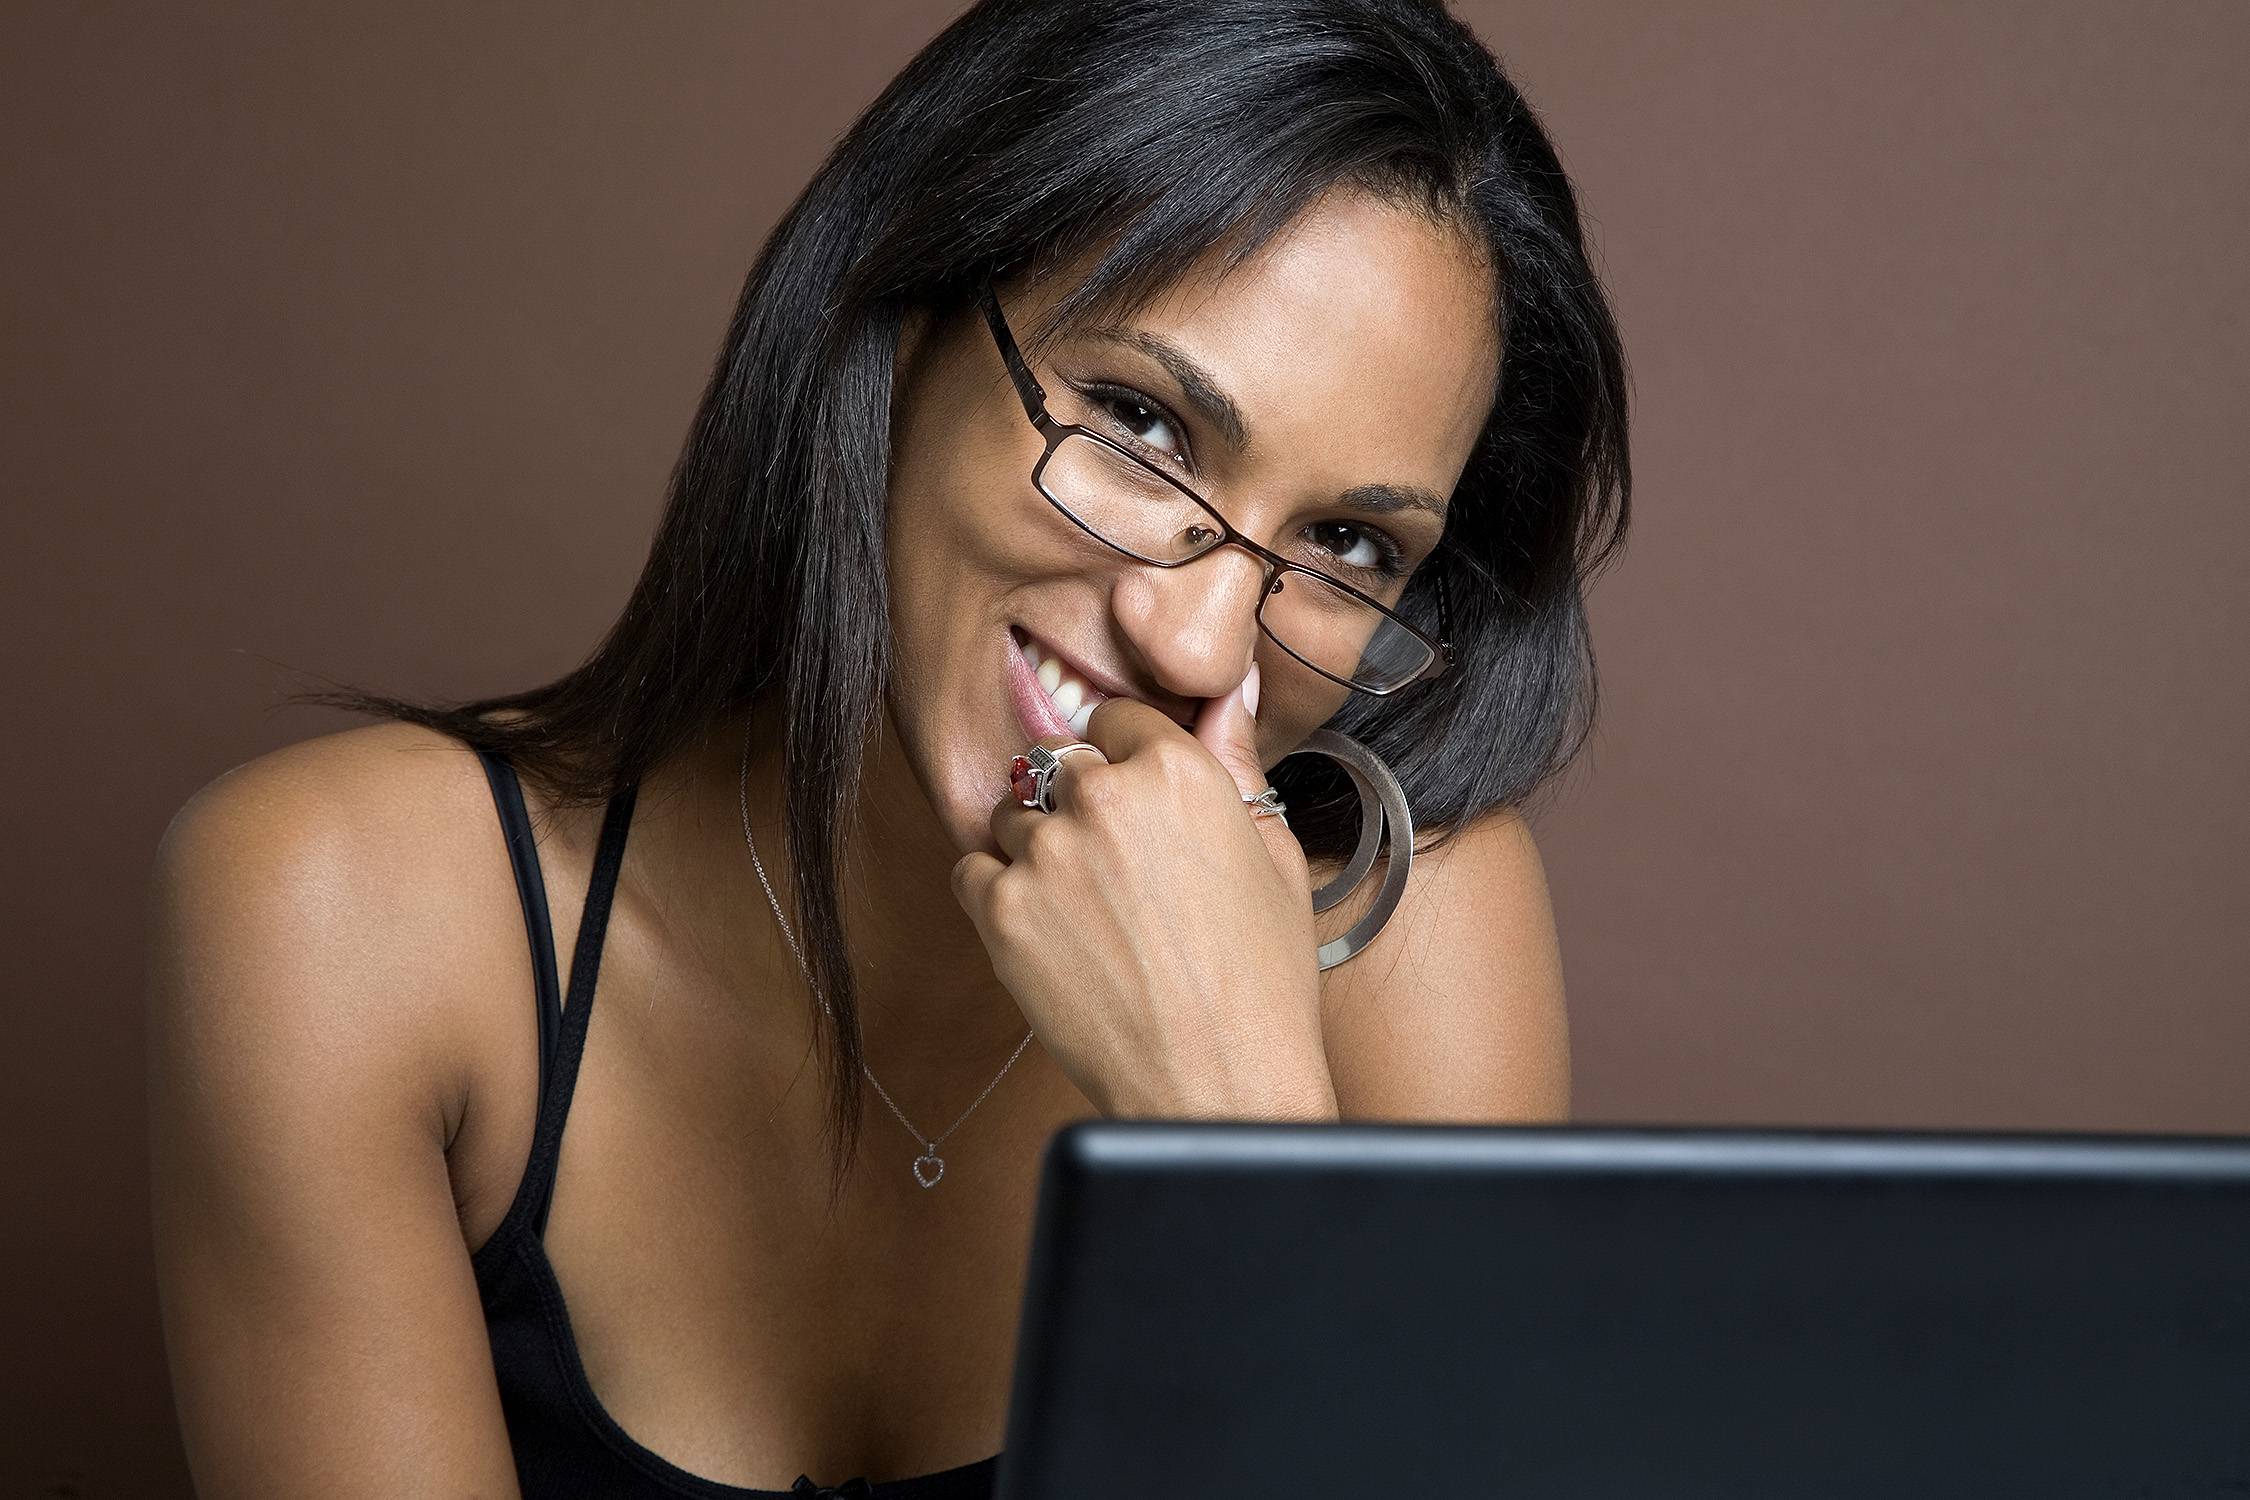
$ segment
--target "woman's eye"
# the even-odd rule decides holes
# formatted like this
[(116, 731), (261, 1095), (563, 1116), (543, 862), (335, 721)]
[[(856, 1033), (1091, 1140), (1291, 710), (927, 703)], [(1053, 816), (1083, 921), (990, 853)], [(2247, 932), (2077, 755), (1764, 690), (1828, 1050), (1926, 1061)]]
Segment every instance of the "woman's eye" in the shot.
[(1100, 388), (1088, 392), (1089, 397), (1117, 428), (1137, 444), (1161, 456), (1184, 462), (1186, 455), (1178, 433), (1168, 415), (1151, 401), (1130, 391), (1117, 388)]
[(1339, 567), (1378, 579), (1396, 578), (1405, 571), (1404, 552), (1394, 539), (1378, 529), (1354, 523), (1333, 521), (1314, 524), (1309, 530), (1315, 545)]

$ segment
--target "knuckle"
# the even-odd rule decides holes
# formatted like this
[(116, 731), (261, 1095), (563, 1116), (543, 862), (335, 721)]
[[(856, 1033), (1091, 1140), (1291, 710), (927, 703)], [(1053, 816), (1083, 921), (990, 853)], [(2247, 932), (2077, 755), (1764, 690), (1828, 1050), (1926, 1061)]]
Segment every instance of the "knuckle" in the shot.
[(990, 883), (985, 904), (988, 923), (1000, 931), (1012, 934), (1028, 931), (1032, 919), (1035, 893), (1029, 883), (1019, 878), (1011, 878), (1010, 870), (1004, 870)]
[(1106, 819), (1114, 816), (1121, 807), (1125, 790), (1116, 767), (1108, 764), (1083, 767), (1070, 790), (1073, 807), (1097, 819)]
[(1050, 815), (1041, 815), (1030, 827), (1023, 841), (1025, 858), (1035, 861), (1055, 859), (1061, 851), (1059, 845), (1067, 836), (1067, 827), (1058, 819)]
[(1197, 741), (1166, 738), (1149, 746), (1147, 757), (1168, 785), (1190, 786), (1195, 784), (1196, 779), (1208, 773), (1211, 767), (1210, 756)]

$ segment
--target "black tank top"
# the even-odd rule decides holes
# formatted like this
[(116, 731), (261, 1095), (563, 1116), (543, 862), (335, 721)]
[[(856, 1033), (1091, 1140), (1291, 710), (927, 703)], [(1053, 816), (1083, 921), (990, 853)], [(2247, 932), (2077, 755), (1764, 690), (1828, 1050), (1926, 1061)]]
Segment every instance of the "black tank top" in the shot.
[(584, 1373), (562, 1292), (542, 1244), (561, 1140), (585, 1041), (606, 925), (638, 788), (629, 787), (611, 801), (605, 815), (571, 965), (568, 1004), (563, 1004), (545, 889), (520, 784), (506, 761), (480, 751), (506, 837), (532, 950), (540, 1060), (540, 1090), (533, 1145), (520, 1185), (503, 1222), (472, 1258), (523, 1500), (670, 1500), (681, 1495), (709, 1500), (806, 1500), (806, 1496), (858, 1500), (990, 1500), (1000, 1455), (930, 1474), (872, 1484), (856, 1476), (827, 1488), (802, 1475), (788, 1492), (733, 1486), (689, 1473), (632, 1440), (602, 1407)]

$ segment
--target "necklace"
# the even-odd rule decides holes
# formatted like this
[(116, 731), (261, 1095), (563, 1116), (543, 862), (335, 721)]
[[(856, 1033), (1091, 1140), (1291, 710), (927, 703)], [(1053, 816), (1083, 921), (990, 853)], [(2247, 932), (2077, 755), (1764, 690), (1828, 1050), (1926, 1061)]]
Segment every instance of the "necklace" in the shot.
[[(925, 1189), (934, 1188), (943, 1177), (946, 1163), (936, 1150), (985, 1099), (1034, 1038), (1034, 1032), (1030, 1029), (992, 1081), (947, 1129), (934, 1137), (925, 1136), (902, 1112), (862, 1058), (862, 1071), (888, 1108), (923, 1149), (911, 1165), (917, 1184)], [(743, 831), (753, 866), (779, 926), (811, 990), (815, 987), (802, 947), (782, 909), (756, 850), (747, 809), (747, 770), (751, 740), (746, 726), (738, 789)], [(834, 1015), (826, 999), (821, 999), (823, 1014)]]

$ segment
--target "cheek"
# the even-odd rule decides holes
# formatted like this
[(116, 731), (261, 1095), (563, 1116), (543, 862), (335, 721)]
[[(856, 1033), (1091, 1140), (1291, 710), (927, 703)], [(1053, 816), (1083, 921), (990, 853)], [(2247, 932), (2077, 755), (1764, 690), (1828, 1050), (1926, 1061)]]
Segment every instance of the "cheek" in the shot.
[(992, 595), (1007, 582), (1008, 562), (991, 493), (966, 466), (937, 469), (903, 466), (894, 474), (885, 521), (885, 552), (893, 642), (899, 663), (926, 681), (961, 617), (987, 615)]
[(1261, 671), (1260, 740), (1270, 756), (1274, 745), (1294, 746), (1313, 731), (1323, 726), (1348, 701), (1350, 691), (1302, 665), (1268, 640), (1261, 638), (1259, 659)]
[(1046, 574), (1071, 555), (1067, 520), (1052, 510), (1029, 482), (1028, 469), (1013, 463), (956, 463), (909, 472), (902, 470), (893, 485), (886, 528), (886, 551), (894, 585), (956, 596), (980, 582), (1004, 584)]
[[(900, 424), (891, 457), (889, 534), (894, 562), (920, 561), (926, 570), (964, 565), (997, 571), (1017, 565), (1025, 550), (1024, 533), (1038, 530), (1032, 509), (1051, 510), (1030, 483), (1030, 473), (1039, 453), (1039, 442), (1004, 388), (996, 394), (985, 392), (980, 381), (953, 379), (912, 395), (910, 413)], [(910, 546), (918, 555), (912, 560), (899, 555)]]

